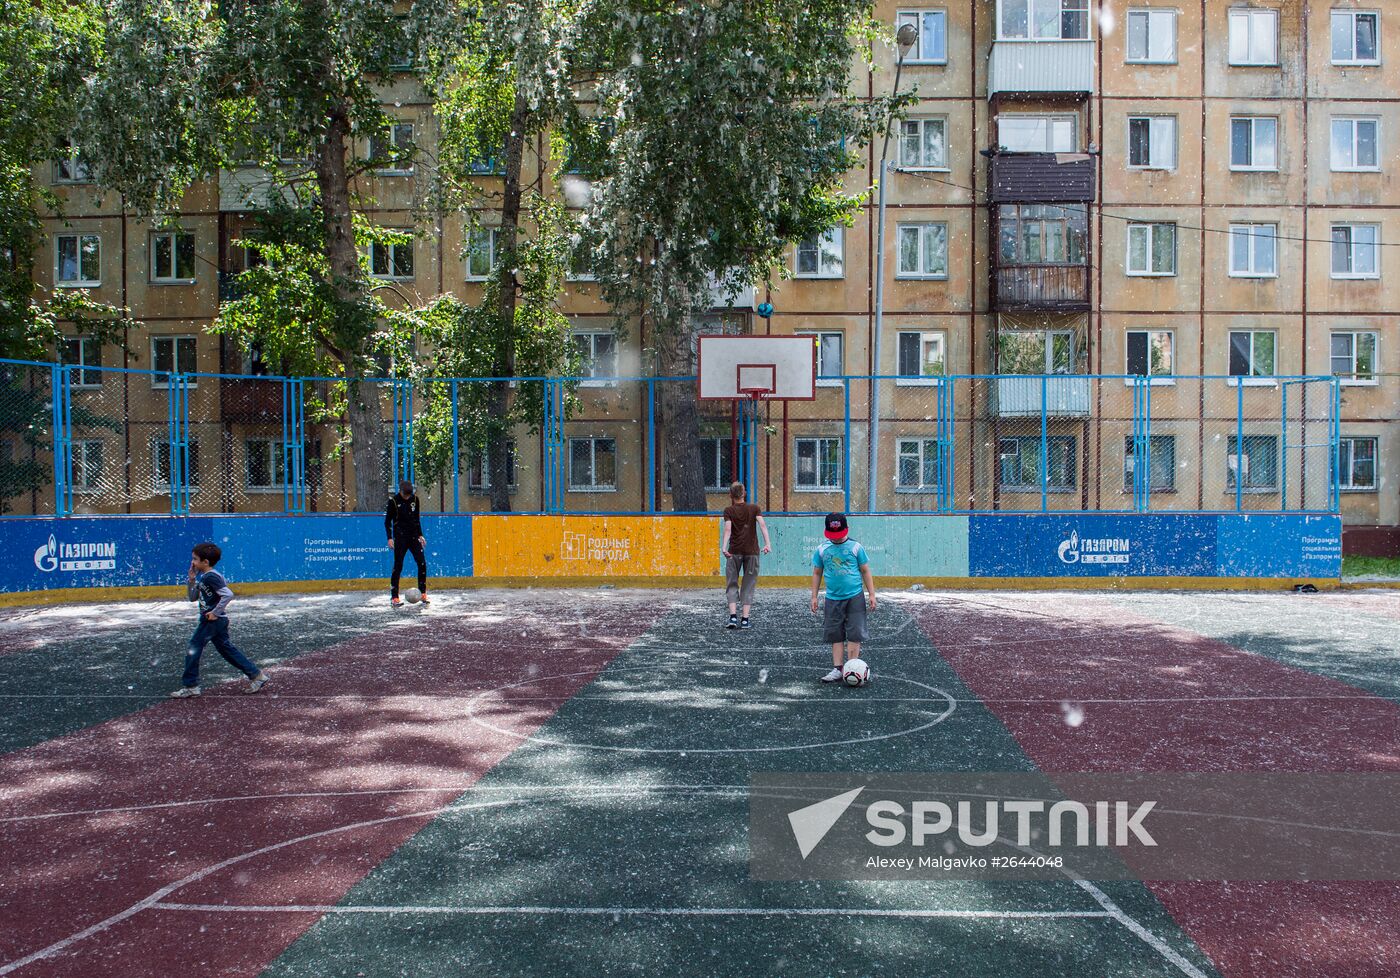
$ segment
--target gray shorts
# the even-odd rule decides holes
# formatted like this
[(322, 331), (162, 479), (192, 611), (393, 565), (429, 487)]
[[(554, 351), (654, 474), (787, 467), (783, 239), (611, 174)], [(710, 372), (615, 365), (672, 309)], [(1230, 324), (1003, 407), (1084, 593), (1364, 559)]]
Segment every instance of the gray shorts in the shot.
[(868, 638), (866, 599), (864, 593), (847, 599), (841, 600), (825, 599), (824, 621), (823, 630), (825, 643), (847, 642), (864, 643)]

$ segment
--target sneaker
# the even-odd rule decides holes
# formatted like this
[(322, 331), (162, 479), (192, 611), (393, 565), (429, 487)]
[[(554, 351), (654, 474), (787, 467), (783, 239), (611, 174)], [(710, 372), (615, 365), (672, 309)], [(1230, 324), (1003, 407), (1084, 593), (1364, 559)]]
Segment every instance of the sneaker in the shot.
[(269, 676), (264, 672), (259, 672), (257, 676), (253, 677), (249, 682), (249, 686), (245, 691), (246, 694), (255, 694), (269, 682)]
[(840, 682), (842, 678), (842, 670), (834, 668), (820, 679), (822, 683), (831, 683)]
[(727, 627), (729, 629), (734, 629), (739, 627), (737, 615), (733, 614), (728, 616)]
[(400, 598), (396, 597), (391, 597), (391, 607), (397, 609), (402, 607), (404, 603)]
[(420, 598), (420, 603), (425, 606), (429, 605), (431, 603), (428, 596), (426, 592), (422, 592)]
[(184, 686), (168, 694), (172, 698), (191, 698), (200, 696), (202, 692), (201, 686), (197, 686), (185, 687)]
[(747, 629), (751, 628), (751, 623), (749, 617), (745, 617), (740, 620), (739, 627), (742, 629)]

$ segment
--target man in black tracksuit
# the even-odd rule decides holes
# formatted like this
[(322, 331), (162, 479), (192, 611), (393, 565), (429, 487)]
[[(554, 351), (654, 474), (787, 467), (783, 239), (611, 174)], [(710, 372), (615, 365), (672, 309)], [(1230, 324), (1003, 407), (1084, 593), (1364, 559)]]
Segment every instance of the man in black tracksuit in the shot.
[(390, 497), (385, 515), (385, 528), (389, 546), (394, 552), (394, 560), (391, 578), (391, 604), (398, 608), (402, 603), (399, 597), (399, 583), (406, 553), (412, 553), (418, 569), (418, 586), (423, 604), (429, 603), (426, 590), (427, 568), (424, 550), (425, 539), (422, 534), (420, 519), (420, 503), (411, 481), (405, 480), (400, 483), (400, 493)]

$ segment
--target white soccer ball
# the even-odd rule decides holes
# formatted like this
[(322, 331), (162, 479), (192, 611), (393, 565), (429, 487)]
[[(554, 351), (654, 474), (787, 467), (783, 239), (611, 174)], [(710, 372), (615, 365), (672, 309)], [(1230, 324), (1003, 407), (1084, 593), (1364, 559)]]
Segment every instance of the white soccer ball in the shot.
[(404, 599), (409, 603), (418, 603), (421, 599), (421, 592), (415, 587), (411, 587), (404, 591)]
[(852, 687), (864, 686), (870, 681), (871, 675), (868, 664), (862, 659), (856, 658), (847, 661), (842, 670), (842, 679), (845, 685)]

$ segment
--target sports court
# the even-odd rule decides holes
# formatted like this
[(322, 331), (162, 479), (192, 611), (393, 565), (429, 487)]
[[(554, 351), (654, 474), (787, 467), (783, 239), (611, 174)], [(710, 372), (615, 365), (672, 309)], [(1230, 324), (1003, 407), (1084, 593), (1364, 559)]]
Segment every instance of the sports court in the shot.
[(169, 701), (190, 620), (184, 602), (92, 603), (0, 611), (0, 919), (0, 974), (25, 976), (749, 975), (1389, 976), (1400, 972), (1400, 885), (1391, 883), (763, 882), (749, 878), (746, 792), (751, 774), (766, 771), (1394, 771), (1400, 768), (1400, 605), (1391, 593), (950, 592), (882, 590), (867, 649), (876, 680), (863, 690), (819, 685), (829, 658), (803, 590), (761, 589), (751, 632), (725, 631), (719, 594), (688, 589), (439, 590), (433, 609), (388, 613), (381, 597), (351, 593), (239, 598), (233, 636), (274, 678), (259, 696), (241, 696), (235, 672), (210, 654), (203, 698)]

